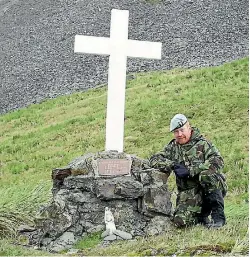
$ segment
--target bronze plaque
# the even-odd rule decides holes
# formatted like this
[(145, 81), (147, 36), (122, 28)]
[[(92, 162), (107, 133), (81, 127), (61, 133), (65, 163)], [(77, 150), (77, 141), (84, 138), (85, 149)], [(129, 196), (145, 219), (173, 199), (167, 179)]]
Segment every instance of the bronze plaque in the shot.
[(98, 161), (98, 171), (100, 176), (107, 176), (126, 175), (130, 175), (130, 171), (132, 162), (130, 160), (124, 159), (101, 159), (99, 160)]

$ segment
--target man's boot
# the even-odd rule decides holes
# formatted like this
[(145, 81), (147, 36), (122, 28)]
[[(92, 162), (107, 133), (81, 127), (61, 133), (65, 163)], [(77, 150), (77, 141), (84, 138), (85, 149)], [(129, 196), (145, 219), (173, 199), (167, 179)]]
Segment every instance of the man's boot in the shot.
[(209, 216), (205, 216), (201, 215), (199, 216), (198, 217), (198, 223), (207, 227), (207, 226), (211, 224), (211, 222), (209, 218), (207, 217)]
[(224, 226), (226, 222), (226, 220), (224, 212), (224, 201), (221, 190), (217, 189), (210, 193), (208, 195), (209, 200), (211, 209), (211, 216), (212, 220), (210, 224), (208, 224), (208, 227), (211, 228), (218, 228)]
[(198, 216), (198, 223), (202, 224), (202, 225), (206, 226), (211, 223), (209, 218), (208, 218), (211, 212), (211, 209), (209, 200), (204, 194), (203, 198), (203, 202), (202, 205), (201, 212)]

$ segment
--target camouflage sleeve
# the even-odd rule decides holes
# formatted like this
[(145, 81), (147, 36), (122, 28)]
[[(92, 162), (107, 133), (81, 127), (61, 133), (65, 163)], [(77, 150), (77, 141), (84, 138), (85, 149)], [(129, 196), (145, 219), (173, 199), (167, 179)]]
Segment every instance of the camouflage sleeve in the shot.
[(206, 171), (207, 176), (208, 175), (216, 173), (221, 173), (219, 172), (224, 166), (224, 162), (222, 157), (220, 154), (219, 150), (211, 143), (205, 141), (204, 148), (203, 147), (204, 155), (204, 161), (195, 163), (190, 167), (190, 172), (191, 176), (194, 176), (200, 174), (200, 172), (205, 171)]
[(172, 158), (172, 153), (173, 147), (171, 143), (164, 147), (164, 148), (162, 151), (155, 154), (150, 157), (149, 160), (150, 166), (153, 168), (155, 168), (170, 174), (173, 166), (174, 162)]

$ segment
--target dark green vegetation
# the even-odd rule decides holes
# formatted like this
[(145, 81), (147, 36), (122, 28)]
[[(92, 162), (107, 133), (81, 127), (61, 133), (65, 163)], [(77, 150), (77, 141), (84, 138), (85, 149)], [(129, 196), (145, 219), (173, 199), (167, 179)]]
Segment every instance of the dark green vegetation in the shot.
[[(84, 255), (170, 255), (174, 253), (181, 255), (230, 255), (238, 253), (243, 254), (248, 254), (248, 179), (248, 59), (243, 59), (222, 66), (192, 70), (178, 70), (140, 74), (136, 74), (136, 79), (128, 81), (126, 95), (125, 147), (124, 151), (144, 158), (161, 149), (173, 137), (169, 130), (169, 121), (175, 113), (183, 113), (190, 119), (192, 124), (198, 126), (203, 134), (217, 146), (225, 160), (225, 170), (229, 187), (229, 192), (225, 199), (226, 205), (227, 225), (220, 230), (212, 231), (199, 226), (182, 230), (176, 230), (166, 235), (150, 238), (144, 238), (134, 242), (119, 242), (110, 247), (101, 249), (94, 246), (99, 241), (95, 238), (87, 243), (78, 242), (77, 247), (83, 249)], [(104, 151), (105, 139), (105, 118), (107, 93), (105, 88), (101, 88), (47, 101), (0, 117), (0, 235), (5, 239), (0, 239), (0, 255), (41, 255), (41, 252), (29, 250), (11, 245), (15, 236), (15, 227), (23, 221), (32, 224), (32, 218), (39, 205), (49, 200), (51, 184), (51, 172), (52, 168), (64, 166), (74, 158), (88, 152)], [(174, 180), (172, 175), (169, 182), (171, 190), (174, 187)]]

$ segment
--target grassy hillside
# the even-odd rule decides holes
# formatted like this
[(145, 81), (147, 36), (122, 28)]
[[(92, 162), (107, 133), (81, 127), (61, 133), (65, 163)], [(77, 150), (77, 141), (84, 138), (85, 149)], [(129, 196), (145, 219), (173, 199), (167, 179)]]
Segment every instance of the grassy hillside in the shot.
[[(175, 113), (184, 113), (190, 120), (192, 124), (200, 128), (201, 132), (219, 148), (225, 161), (225, 170), (229, 187), (229, 192), (225, 199), (225, 209), (227, 217), (227, 226), (217, 231), (212, 232), (202, 227), (196, 227), (183, 230), (177, 230), (170, 234), (152, 238), (142, 239), (136, 242), (122, 243), (103, 249), (98, 249), (94, 247), (83, 251), (87, 255), (150, 255), (189, 254), (193, 252), (197, 255), (219, 253), (217, 254), (248, 253), (248, 238), (247, 234), (248, 222), (248, 59), (243, 59), (222, 66), (192, 70), (178, 70), (140, 74), (135, 74), (135, 79), (127, 82), (125, 121), (125, 153), (132, 153), (144, 158), (161, 149), (173, 137), (169, 130), (169, 121)], [(104, 151), (105, 139), (105, 123), (107, 91), (105, 87), (54, 99), (24, 109), (0, 116), (0, 236), (5, 239), (0, 240), (0, 255), (37, 255), (42, 253), (17, 249), (10, 244), (10, 237), (15, 231), (15, 227), (23, 221), (27, 223), (32, 223), (32, 216), (40, 204), (50, 199), (51, 177), (51, 169), (64, 166), (74, 158), (88, 152)], [(168, 183), (174, 188), (173, 175)]]

